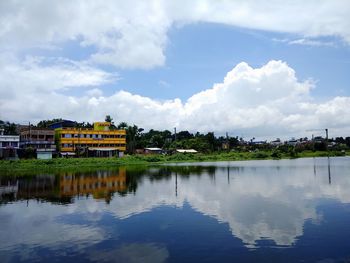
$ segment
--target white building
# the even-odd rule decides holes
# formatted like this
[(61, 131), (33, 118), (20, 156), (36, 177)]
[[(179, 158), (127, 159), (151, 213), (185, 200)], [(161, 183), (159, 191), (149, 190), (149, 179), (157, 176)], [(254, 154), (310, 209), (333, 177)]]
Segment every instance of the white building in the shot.
[(17, 158), (17, 151), (19, 148), (19, 143), (20, 139), (19, 136), (15, 135), (3, 135), (3, 130), (0, 130), (0, 159), (13, 159)]

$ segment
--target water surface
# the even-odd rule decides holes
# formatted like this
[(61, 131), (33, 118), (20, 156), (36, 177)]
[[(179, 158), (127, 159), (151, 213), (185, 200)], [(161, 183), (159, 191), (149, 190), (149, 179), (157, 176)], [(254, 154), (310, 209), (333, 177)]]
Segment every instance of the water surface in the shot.
[(139, 167), (127, 167), (89, 172), (68, 172), (53, 174), (39, 174), (29, 177), (0, 177), (0, 262), (36, 262), (40, 261), (61, 262), (192, 262), (200, 261), (231, 262), (350, 262), (350, 157), (266, 161), (224, 162), (180, 164), (147, 168)]

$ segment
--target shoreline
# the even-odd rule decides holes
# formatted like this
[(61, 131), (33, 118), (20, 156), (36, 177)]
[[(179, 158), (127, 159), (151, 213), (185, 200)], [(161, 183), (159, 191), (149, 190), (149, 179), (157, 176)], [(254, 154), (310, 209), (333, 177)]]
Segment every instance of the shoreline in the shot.
[(292, 155), (288, 154), (281, 154), (276, 157), (272, 152), (230, 152), (206, 154), (178, 154), (166, 156), (162, 155), (127, 155), (121, 158), (117, 158), (113, 157), (109, 158), (56, 158), (49, 160), (25, 159), (10, 161), (0, 160), (0, 178), (2, 175), (6, 176), (19, 173), (40, 172), (54, 172), (70, 170), (95, 169), (103, 168), (108, 169), (123, 166), (144, 166), (175, 163), (196, 162), (234, 161), (265, 160), (296, 159), (296, 158), (349, 156), (350, 152), (348, 151), (344, 153), (331, 151), (327, 152), (322, 151), (316, 152), (306, 151)]

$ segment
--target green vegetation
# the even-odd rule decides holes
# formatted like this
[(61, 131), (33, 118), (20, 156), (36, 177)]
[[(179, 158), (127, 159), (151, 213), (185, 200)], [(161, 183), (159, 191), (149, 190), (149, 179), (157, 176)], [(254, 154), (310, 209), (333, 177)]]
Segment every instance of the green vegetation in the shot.
[[(335, 139), (309, 140), (306, 138), (300, 138), (294, 146), (286, 142), (274, 145), (265, 141), (254, 142), (255, 137), (247, 141), (240, 137), (222, 136), (216, 137), (212, 131), (204, 134), (198, 132), (194, 133), (187, 131), (180, 131), (175, 134), (168, 130), (158, 131), (152, 129), (146, 132), (141, 128), (136, 125), (130, 125), (124, 121), (114, 125), (112, 116), (107, 115), (105, 121), (111, 122), (113, 128), (126, 129), (127, 151), (128, 155), (122, 158), (55, 158), (51, 160), (35, 160), (35, 150), (31, 148), (27, 148), (21, 158), (26, 158), (18, 161), (6, 161), (0, 160), (0, 176), (5, 173), (9, 174), (16, 171), (48, 171), (74, 169), (96, 169), (101, 168), (105, 169), (125, 165), (144, 165), (177, 162), (227, 161), (270, 159), (314, 157), (337, 156), (349, 155), (350, 151), (350, 137), (336, 137)], [(168, 154), (164, 155), (140, 155), (134, 154), (147, 147), (158, 147), (163, 149)], [(15, 134), (17, 125), (9, 122), (0, 121), (0, 127), (5, 130), (5, 134)], [(194, 149), (201, 153), (195, 154), (173, 154), (176, 149)], [(39, 127), (48, 127), (49, 125), (63, 119), (42, 120), (36, 125)], [(92, 127), (92, 124), (83, 122), (75, 122), (75, 127)]]
[(274, 159), (289, 158), (315, 157), (338, 156), (350, 155), (350, 152), (331, 151), (327, 152), (323, 151), (309, 151), (297, 152), (294, 150), (287, 152), (275, 151), (264, 151), (238, 152), (234, 151), (228, 152), (217, 152), (209, 154), (184, 154), (162, 155), (128, 155), (122, 158), (57, 158), (50, 160), (39, 160), (35, 159), (11, 161), (0, 161), (0, 175), (9, 174), (13, 172), (24, 171), (49, 171), (73, 169), (94, 168), (108, 168), (125, 165), (143, 165), (169, 163), (180, 162), (192, 162), (215, 161), (229, 161), (252, 160)]

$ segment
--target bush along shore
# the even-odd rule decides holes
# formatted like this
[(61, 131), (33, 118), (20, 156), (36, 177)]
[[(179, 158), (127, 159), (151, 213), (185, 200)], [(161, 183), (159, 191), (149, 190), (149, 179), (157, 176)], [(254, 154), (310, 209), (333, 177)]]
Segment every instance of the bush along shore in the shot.
[(292, 151), (287, 153), (283, 153), (276, 151), (257, 151), (253, 152), (218, 152), (207, 154), (184, 154), (162, 155), (127, 155), (121, 158), (56, 158), (49, 160), (25, 159), (10, 161), (0, 160), (0, 175), (18, 171), (49, 171), (70, 169), (91, 168), (104, 168), (129, 165), (138, 165), (159, 164), (181, 162), (194, 162), (217, 161), (232, 161), (253, 160), (276, 159), (286, 159), (295, 158), (314, 157), (341, 156), (350, 155), (350, 151), (308, 151), (298, 152)]

